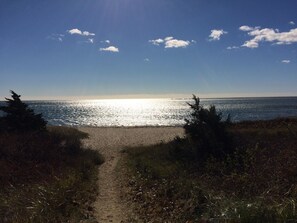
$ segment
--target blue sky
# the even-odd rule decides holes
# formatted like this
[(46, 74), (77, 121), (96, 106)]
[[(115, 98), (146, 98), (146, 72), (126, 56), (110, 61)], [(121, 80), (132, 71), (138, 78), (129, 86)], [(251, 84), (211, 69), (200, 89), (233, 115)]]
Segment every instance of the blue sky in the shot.
[(89, 0), (0, 0), (0, 94), (2, 98), (9, 95), (9, 89), (13, 89), (25, 98), (47, 98), (51, 99), (70, 98), (141, 97), (190, 96), (193, 92), (199, 96), (221, 97), (230, 96), (270, 96), (297, 95), (297, 0), (264, 0), (260, 1), (232, 0)]

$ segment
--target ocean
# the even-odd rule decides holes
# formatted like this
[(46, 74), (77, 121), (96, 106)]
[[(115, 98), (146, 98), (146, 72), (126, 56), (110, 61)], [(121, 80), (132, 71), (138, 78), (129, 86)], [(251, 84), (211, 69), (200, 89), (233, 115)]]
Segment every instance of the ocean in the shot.
[[(192, 99), (112, 99), (110, 100), (92, 100), (70, 101), (24, 101), (37, 113), (42, 113), (44, 118), (47, 120), (49, 125), (74, 126), (92, 126), (96, 127), (119, 126), (180, 126), (184, 124), (184, 119), (188, 117), (191, 111), (187, 103), (191, 103)], [(217, 110), (222, 113), (224, 119), (229, 113), (231, 116), (231, 121), (236, 122), (246, 120), (266, 120), (281, 117), (288, 117), (297, 116), (297, 97), (276, 97), (274, 98), (239, 98), (217, 99), (201, 99), (201, 104), (207, 108), (211, 105), (215, 105)], [(4, 104), (2, 101), (0, 105)]]

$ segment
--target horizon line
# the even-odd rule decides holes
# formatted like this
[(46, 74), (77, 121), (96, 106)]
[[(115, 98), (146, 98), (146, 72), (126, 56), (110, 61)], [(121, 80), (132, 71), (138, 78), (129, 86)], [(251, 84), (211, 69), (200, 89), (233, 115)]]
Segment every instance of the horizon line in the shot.
[[(229, 93), (199, 94), (195, 93), (189, 94), (132, 94), (110, 95), (98, 95), (94, 96), (90, 95), (86, 96), (31, 96), (27, 96), (21, 93), (21, 99), (27, 101), (33, 100), (36, 101), (44, 100), (53, 101), (58, 100), (63, 101), (70, 100), (68, 101), (77, 100), (104, 100), (137, 99), (191, 99), (194, 94), (201, 99), (221, 99), (244, 98), (267, 98), (290, 97), (297, 97), (297, 93), (291, 93), (285, 92), (287, 93), (268, 93), (264, 94), (258, 93)], [(1, 96), (0, 101), (5, 101), (5, 98), (11, 98), (8, 96)]]

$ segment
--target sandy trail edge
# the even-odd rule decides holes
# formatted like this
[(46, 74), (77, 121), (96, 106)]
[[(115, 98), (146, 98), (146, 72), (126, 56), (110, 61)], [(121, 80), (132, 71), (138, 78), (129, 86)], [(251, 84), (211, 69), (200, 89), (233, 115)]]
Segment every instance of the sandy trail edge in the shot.
[(175, 136), (183, 136), (184, 132), (182, 127), (156, 127), (114, 128), (104, 128), (80, 127), (79, 130), (88, 133), (90, 137), (83, 142), (85, 146), (99, 151), (104, 156), (105, 160), (104, 164), (101, 165), (99, 169), (99, 178), (98, 182), (99, 190), (99, 196), (98, 196), (94, 206), (95, 210), (95, 214), (97, 221), (101, 223), (108, 222), (126, 222), (132, 210), (130, 209), (120, 197), (121, 189), (121, 185), (117, 176), (120, 170), (116, 169), (117, 164), (122, 155), (120, 152), (123, 148), (144, 145), (149, 145), (172, 140)]

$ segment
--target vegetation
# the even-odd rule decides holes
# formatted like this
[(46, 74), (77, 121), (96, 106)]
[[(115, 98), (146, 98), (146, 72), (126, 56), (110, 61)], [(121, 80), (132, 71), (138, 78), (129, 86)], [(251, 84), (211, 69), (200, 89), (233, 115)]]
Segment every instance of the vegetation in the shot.
[(7, 113), (3, 120), (2, 124), (3, 130), (0, 135), (0, 222), (79, 222), (80, 220), (92, 218), (92, 203), (95, 199), (97, 191), (97, 166), (103, 162), (102, 157), (95, 151), (82, 148), (81, 140), (87, 137), (87, 134), (81, 132), (75, 129), (66, 127), (51, 127), (45, 128), (45, 123), (40, 115), (35, 115), (33, 111), (26, 106), (20, 99), (18, 95), (13, 92), (13, 100), (8, 100), (8, 106), (0, 108)]
[(232, 152), (231, 138), (226, 129), (226, 127), (231, 123), (229, 115), (226, 121), (222, 121), (222, 114), (217, 112), (215, 106), (212, 106), (208, 109), (200, 105), (200, 99), (193, 95), (194, 104), (188, 104), (192, 111), (190, 119), (185, 119), (186, 123), (184, 127), (187, 138), (190, 142), (190, 147), (194, 147), (192, 151), (192, 157), (198, 160), (204, 160), (212, 156), (217, 158), (222, 157)]
[[(193, 159), (189, 152), (195, 148), (204, 149), (196, 146), (193, 137), (204, 137), (204, 134), (195, 135), (196, 129), (186, 129), (187, 135), (186, 139), (177, 139), (169, 143), (146, 147), (141, 147), (126, 149), (127, 161), (131, 176), (129, 181), (132, 199), (137, 202), (136, 209), (145, 222), (150, 221), (161, 222), (165, 219), (169, 222), (297, 222), (296, 204), (297, 200), (297, 162), (297, 152), (296, 148), (297, 142), (296, 134), (297, 128), (297, 119), (275, 119), (277, 120), (234, 123), (227, 125), (223, 132), (232, 136), (232, 144), (233, 149), (227, 150), (223, 147), (218, 147), (225, 150), (224, 155), (215, 156), (212, 152), (203, 159)], [(215, 111), (204, 111), (212, 117), (217, 117)], [(206, 138), (200, 139), (211, 143), (208, 134)], [(219, 137), (212, 139), (219, 142), (225, 141)], [(202, 111), (202, 107), (196, 107), (195, 111)], [(213, 128), (206, 122), (206, 129)], [(190, 125), (197, 122), (187, 122), (186, 127)], [(220, 136), (215, 134), (211, 132), (212, 137)]]
[(46, 121), (43, 119), (41, 114), (34, 114), (34, 111), (32, 109), (28, 108), (28, 105), (22, 102), (20, 98), (21, 96), (17, 94), (13, 91), (11, 91), (12, 97), (12, 99), (10, 99), (6, 98), (6, 102), (7, 106), (0, 106), (0, 111), (3, 111), (5, 114), (5, 116), (0, 118), (0, 131), (15, 132), (38, 131), (42, 131), (46, 129)]

